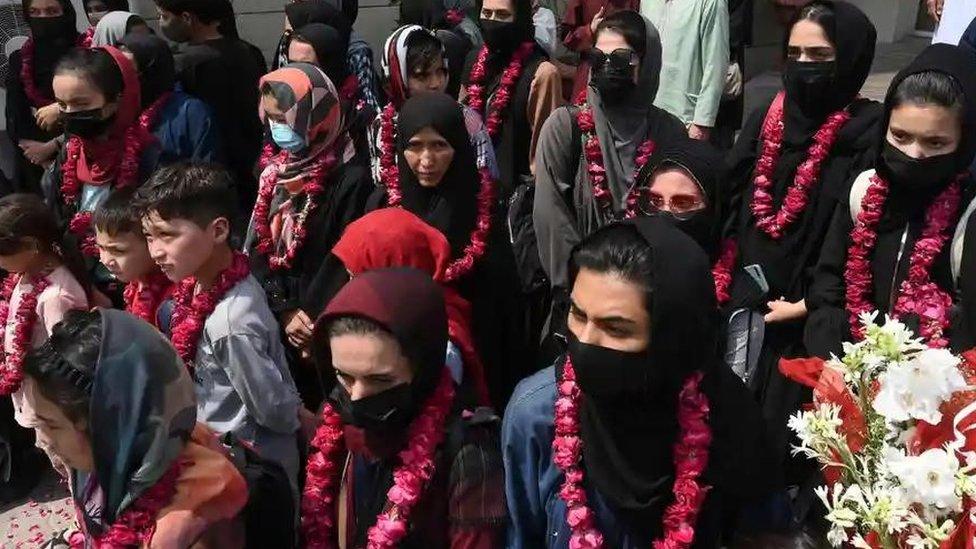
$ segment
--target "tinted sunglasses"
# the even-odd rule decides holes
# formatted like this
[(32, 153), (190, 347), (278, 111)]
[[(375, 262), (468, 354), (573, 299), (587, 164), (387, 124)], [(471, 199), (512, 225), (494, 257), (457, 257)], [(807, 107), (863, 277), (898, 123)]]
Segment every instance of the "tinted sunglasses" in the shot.
[(626, 69), (630, 67), (637, 67), (640, 62), (640, 58), (635, 50), (624, 48), (620, 48), (615, 50), (608, 54), (597, 48), (592, 48), (586, 52), (586, 58), (592, 68), (600, 68), (609, 62), (612, 67), (619, 69)]

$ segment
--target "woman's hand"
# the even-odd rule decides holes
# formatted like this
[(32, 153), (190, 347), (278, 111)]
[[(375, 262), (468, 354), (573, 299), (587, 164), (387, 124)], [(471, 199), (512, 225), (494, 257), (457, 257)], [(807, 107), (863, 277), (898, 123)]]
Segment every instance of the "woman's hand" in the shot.
[(53, 130), (60, 120), (61, 113), (57, 104), (52, 103), (52, 104), (39, 108), (35, 115), (35, 121), (40, 128), (45, 131), (49, 131)]
[(780, 298), (779, 300), (767, 302), (767, 306), (771, 311), (764, 316), (765, 323), (771, 323), (784, 322), (804, 318), (808, 312), (805, 303), (805, 299), (797, 302), (790, 302)]
[(57, 140), (53, 139), (47, 142), (42, 142), (30, 140), (20, 140), (19, 145), (28, 161), (35, 165), (41, 166), (45, 166), (52, 161), (57, 153), (58, 147)]
[(303, 349), (307, 347), (311, 340), (313, 323), (309, 316), (301, 309), (295, 309), (295, 310), (284, 313), (283, 318), (285, 325), (285, 331), (288, 337), (290, 344), (297, 349)]

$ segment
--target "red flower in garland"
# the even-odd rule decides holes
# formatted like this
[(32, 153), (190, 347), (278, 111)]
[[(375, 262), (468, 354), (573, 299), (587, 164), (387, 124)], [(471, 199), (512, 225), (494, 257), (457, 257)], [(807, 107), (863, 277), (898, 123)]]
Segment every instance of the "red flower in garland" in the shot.
[[(931, 281), (931, 271), (933, 263), (951, 236), (951, 229), (957, 217), (961, 199), (961, 186), (964, 175), (960, 176), (935, 198), (925, 213), (925, 226), (909, 260), (908, 276), (901, 284), (892, 315), (898, 317), (912, 313), (919, 317), (921, 335), (930, 347), (941, 348), (949, 345), (943, 334), (949, 323), (949, 312), (953, 298)], [(845, 271), (845, 299), (852, 335), (857, 339), (864, 338), (864, 329), (859, 319), (860, 314), (869, 312), (875, 308), (869, 296), (873, 286), (871, 259), (877, 240), (877, 226), (883, 214), (889, 185), (878, 173), (871, 175), (870, 183), (861, 203), (861, 208), (851, 232)]]
[(781, 150), (784, 129), (782, 101), (778, 97), (771, 108), (771, 112), (764, 123), (760, 137), (762, 144), (762, 151), (756, 165), (754, 181), (754, 190), (750, 209), (756, 220), (757, 227), (773, 239), (780, 239), (785, 231), (799, 216), (806, 208), (811, 188), (819, 179), (821, 167), (838, 135), (840, 130), (852, 116), (845, 110), (838, 111), (828, 116), (827, 120), (815, 134), (806, 160), (797, 168), (793, 183), (788, 190), (779, 211), (774, 211), (772, 191), (774, 170)]
[(729, 238), (722, 241), (720, 254), (718, 259), (712, 270), (715, 285), (717, 302), (721, 306), (728, 302), (730, 298), (729, 290), (732, 282), (732, 271), (735, 265), (737, 254), (737, 242), (733, 239)]
[[(393, 471), (393, 484), (387, 493), (388, 507), (379, 515), (375, 524), (367, 533), (367, 549), (387, 549), (396, 546), (408, 532), (410, 515), (436, 471), (436, 451), (445, 437), (445, 424), (454, 400), (454, 383), (448, 369), (444, 368), (438, 385), (408, 429), (407, 446), (398, 455), (400, 463)], [(335, 500), (345, 451), (342, 420), (333, 405), (326, 403), (322, 415), (323, 422), (312, 441), (312, 450), (306, 469), (306, 481), (301, 504), (303, 533), (306, 548), (319, 549), (338, 547), (335, 532)]]
[[(114, 184), (115, 188), (124, 188), (138, 183), (140, 158), (144, 149), (153, 140), (151, 129), (158, 117), (159, 113), (169, 100), (173, 93), (167, 91), (154, 101), (140, 116), (137, 122), (125, 130), (123, 153), (118, 175)], [(77, 176), (77, 167), (83, 145), (82, 140), (76, 136), (70, 136), (66, 145), (66, 156), (61, 168), (62, 179), (60, 188), (63, 204), (76, 209), (82, 185)], [(91, 229), (91, 212), (76, 212), (69, 222), (69, 230), (81, 240), (81, 252), (88, 256), (97, 257), (98, 252)]]
[[(37, 86), (34, 80), (34, 41), (32, 36), (23, 44), (20, 51), (21, 59), (20, 79), (25, 93), (31, 105), (35, 108), (45, 107), (54, 103), (54, 99), (43, 93)], [(86, 32), (80, 35), (77, 43), (78, 47), (86, 48), (90, 47), (92, 37), (94, 32), (94, 28), (89, 28)]]
[[(605, 166), (599, 139), (596, 133), (592, 109), (586, 102), (586, 89), (577, 96), (577, 123), (582, 133), (584, 155), (593, 195), (599, 209), (607, 219), (613, 219), (617, 217), (613, 210), (612, 195), (608, 187)], [(638, 175), (653, 153), (656, 146), (652, 138), (649, 137), (638, 147), (635, 158), (634, 183), (628, 193), (625, 201), (626, 205), (622, 218), (627, 219), (637, 217), (640, 196), (643, 190), (639, 185), (637, 179)]]
[(0, 296), (0, 317), (4, 322), (0, 332), (0, 351), (3, 357), (2, 370), (0, 370), (0, 395), (6, 396), (17, 391), (23, 380), (23, 360), (32, 347), (33, 330), (37, 319), (36, 309), (39, 296), (51, 283), (45, 275), (31, 281), (31, 290), (23, 293), (14, 316), (15, 327), (13, 331), (12, 352), (8, 354), (6, 350), (6, 327), (10, 320), (10, 303), (14, 290), (21, 278), (21, 274), (11, 273), (5, 278)]
[(173, 294), (174, 307), (172, 315), (171, 342), (186, 366), (192, 372), (200, 337), (205, 327), (206, 320), (226, 293), (249, 275), (250, 270), (247, 256), (235, 251), (231, 266), (219, 273), (211, 288), (194, 294), (197, 284), (196, 277), (188, 277), (178, 284)]
[[(163, 475), (160, 479), (133, 502), (120, 514), (106, 532), (98, 536), (92, 536), (92, 546), (97, 549), (119, 549), (148, 546), (155, 532), (157, 516), (161, 510), (171, 503), (176, 490), (176, 484), (184, 464), (177, 460)], [(85, 547), (85, 540), (78, 536), (72, 536), (70, 543), (71, 549), (80, 549)]]
[[(495, 180), (486, 166), (478, 169), (480, 182), (477, 198), (477, 215), (470, 242), (464, 249), (461, 256), (451, 262), (446, 271), (445, 282), (458, 280), (472, 270), (475, 264), (485, 254), (492, 222), (491, 217), (495, 196)], [(380, 130), (380, 168), (382, 180), (387, 194), (387, 204), (391, 207), (400, 207), (402, 199), (399, 178), (399, 170), (395, 156), (396, 129), (394, 119), (396, 112), (394, 106), (390, 102), (381, 113)]]
[[(653, 549), (677, 549), (690, 547), (694, 540), (694, 526), (709, 489), (698, 481), (707, 466), (711, 433), (708, 423), (709, 401), (699, 388), (704, 374), (696, 372), (685, 381), (678, 397), (678, 420), (680, 431), (673, 450), (675, 477), (673, 488), (674, 502), (666, 508), (662, 520), (664, 530), (662, 539), (653, 541)], [(584, 442), (579, 436), (579, 401), (582, 393), (577, 385), (571, 359), (567, 357), (563, 370), (562, 380), (557, 385), (558, 396), (555, 405), (555, 434), (552, 446), (553, 461), (564, 474), (564, 481), (559, 492), (567, 507), (566, 519), (571, 531), (570, 548), (600, 549), (605, 545), (604, 537), (596, 527), (594, 513), (588, 508), (582, 465), (582, 451)]]
[[(321, 182), (330, 175), (338, 163), (339, 155), (338, 150), (345, 145), (345, 141), (340, 139), (327, 150), (322, 152), (307, 177), (303, 189), (306, 197), (304, 206), (298, 217), (293, 229), (293, 237), (283, 254), (274, 254), (275, 244), (272, 237), (270, 206), (276, 190), (279, 173), (278, 166), (273, 164), (266, 167), (260, 179), (260, 187), (252, 218), (257, 241), (256, 251), (268, 256), (268, 263), (271, 270), (291, 269), (296, 256), (308, 237), (306, 224), (308, 217), (314, 210), (317, 204), (317, 197), (325, 190)], [(281, 156), (283, 162), (287, 158), (288, 152), (283, 152)]]
[(143, 280), (129, 282), (124, 289), (123, 295), (126, 306), (126, 311), (151, 324), (157, 325), (157, 312), (161, 304), (172, 290), (173, 284), (160, 270), (155, 270)]
[(530, 40), (519, 45), (503, 73), (486, 116), (485, 115), (485, 91), (486, 65), (488, 54), (487, 45), (482, 47), (471, 70), (469, 83), (466, 89), (465, 103), (477, 112), (484, 118), (489, 136), (493, 139), (497, 138), (503, 124), (503, 116), (511, 100), (512, 92), (520, 77), (525, 60), (530, 56), (535, 47), (535, 43)]

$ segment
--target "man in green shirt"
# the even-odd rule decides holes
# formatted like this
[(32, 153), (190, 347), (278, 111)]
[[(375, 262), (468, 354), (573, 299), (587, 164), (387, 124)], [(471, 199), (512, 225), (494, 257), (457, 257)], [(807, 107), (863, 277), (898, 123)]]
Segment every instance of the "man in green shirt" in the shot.
[(729, 57), (729, 19), (727, 0), (641, 0), (640, 12), (652, 22), (661, 35), (663, 64), (660, 77), (661, 84), (654, 104), (678, 117), (687, 126), (690, 138), (707, 140), (716, 119), (724, 88)]

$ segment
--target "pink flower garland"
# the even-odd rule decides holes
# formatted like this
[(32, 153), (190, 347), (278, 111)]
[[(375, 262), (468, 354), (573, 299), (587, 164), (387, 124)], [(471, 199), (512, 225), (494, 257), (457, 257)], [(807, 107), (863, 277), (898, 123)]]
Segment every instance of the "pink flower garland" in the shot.
[[(139, 163), (142, 152), (153, 138), (150, 132), (152, 126), (156, 121), (158, 114), (169, 100), (173, 93), (165, 92), (141, 114), (137, 122), (125, 130), (124, 149), (118, 175), (115, 184), (115, 188), (123, 188), (136, 184), (138, 180)], [(76, 207), (82, 186), (77, 176), (77, 167), (83, 144), (78, 136), (70, 136), (66, 146), (66, 156), (61, 168), (62, 179), (60, 188), (62, 200), (66, 206)], [(69, 231), (78, 237), (82, 254), (97, 258), (98, 252), (91, 226), (92, 212), (76, 212), (69, 222)]]
[[(485, 253), (492, 222), (491, 216), (495, 195), (495, 181), (487, 167), (479, 168), (480, 184), (477, 199), (477, 216), (475, 226), (471, 234), (471, 239), (464, 249), (461, 256), (451, 262), (446, 271), (445, 282), (451, 282), (461, 278), (472, 270), (475, 264)], [(396, 132), (394, 120), (396, 112), (391, 102), (383, 110), (380, 115), (380, 165), (381, 177), (387, 193), (387, 204), (391, 207), (400, 207), (402, 200), (399, 178), (399, 171), (395, 156), (395, 148)]]
[(157, 325), (157, 313), (159, 307), (172, 287), (172, 282), (159, 271), (155, 270), (142, 281), (133, 281), (128, 283), (123, 292), (123, 296), (125, 303), (125, 310), (153, 325)]
[[(119, 549), (149, 546), (155, 532), (157, 516), (161, 510), (170, 504), (176, 492), (176, 484), (184, 464), (177, 460), (152, 487), (148, 489), (121, 513), (105, 533), (99, 536), (92, 536), (92, 546), (96, 549)], [(72, 536), (69, 541), (71, 549), (81, 549), (86, 546), (84, 536)]]
[(21, 278), (21, 274), (11, 273), (5, 278), (0, 295), (0, 317), (4, 322), (0, 332), (0, 354), (3, 358), (0, 373), (0, 395), (10, 395), (18, 390), (23, 380), (23, 360), (32, 347), (33, 330), (37, 319), (36, 309), (39, 296), (50, 284), (49, 278), (43, 276), (31, 281), (32, 285), (30, 291), (23, 293), (14, 316), (15, 325), (13, 332), (13, 353), (6, 354), (6, 326), (10, 319), (10, 303), (14, 290)]
[(519, 45), (502, 75), (487, 115), (485, 117), (485, 106), (484, 87), (486, 75), (486, 70), (485, 66), (489, 52), (487, 46), (482, 47), (471, 70), (469, 82), (466, 89), (465, 103), (485, 118), (487, 130), (490, 138), (495, 139), (498, 135), (503, 125), (502, 116), (511, 100), (512, 92), (520, 77), (525, 60), (530, 56), (536, 46), (533, 41), (527, 41)]
[(729, 290), (732, 280), (732, 273), (737, 257), (737, 242), (731, 238), (727, 238), (722, 241), (720, 255), (712, 270), (715, 286), (717, 302), (721, 306), (728, 302), (730, 298)]
[(756, 226), (773, 239), (780, 239), (788, 226), (793, 223), (806, 208), (811, 187), (818, 181), (823, 161), (827, 158), (840, 130), (852, 116), (844, 109), (831, 114), (814, 136), (814, 141), (808, 151), (808, 158), (797, 168), (793, 183), (788, 190), (779, 211), (774, 213), (772, 190), (774, 170), (781, 150), (784, 128), (782, 107), (768, 117), (761, 132), (762, 151), (756, 165), (753, 197), (750, 206), (752, 213), (756, 219)]
[[(958, 213), (961, 197), (961, 186), (965, 175), (961, 175), (940, 193), (928, 208), (925, 215), (925, 226), (920, 237), (915, 244), (910, 260), (907, 278), (901, 283), (893, 314), (896, 318), (908, 314), (916, 314), (920, 320), (920, 332), (931, 348), (944, 348), (949, 344), (943, 335), (949, 324), (949, 311), (952, 305), (952, 297), (931, 281), (930, 274), (933, 263), (951, 236), (951, 228)], [(864, 329), (858, 317), (862, 313), (869, 312), (876, 308), (869, 297), (873, 284), (871, 257), (877, 241), (877, 226), (883, 214), (889, 187), (888, 182), (875, 172), (862, 200), (862, 208), (851, 232), (845, 271), (846, 304), (852, 335), (857, 339), (864, 338)]]
[[(608, 220), (616, 217), (613, 210), (612, 195), (608, 187), (605, 166), (599, 140), (595, 130), (595, 124), (591, 107), (586, 102), (586, 89), (577, 96), (577, 122), (582, 133), (583, 146), (587, 167), (587, 172), (591, 183), (593, 196), (597, 203), (598, 207)], [(623, 218), (630, 219), (638, 216), (639, 200), (642, 190), (637, 181), (638, 175), (653, 153), (656, 146), (655, 142), (649, 137), (638, 147), (635, 158), (634, 184), (626, 196), (626, 207)]]
[[(663, 539), (653, 541), (653, 549), (674, 549), (690, 547), (694, 539), (697, 516), (710, 488), (699, 483), (699, 478), (707, 466), (709, 445), (712, 437), (707, 421), (709, 412), (708, 398), (700, 391), (702, 372), (695, 372), (685, 381), (679, 395), (678, 416), (680, 432), (673, 451), (676, 478), (673, 487), (674, 501), (665, 511), (663, 517)], [(554, 462), (564, 475), (564, 482), (558, 495), (567, 505), (566, 519), (571, 531), (570, 547), (574, 549), (598, 549), (604, 547), (605, 540), (595, 523), (595, 515), (588, 506), (582, 464), (583, 441), (579, 435), (579, 403), (581, 391), (577, 385), (571, 359), (567, 357), (558, 386), (558, 397), (555, 403), (555, 434), (552, 446)]]
[(174, 308), (172, 314), (171, 341), (187, 368), (192, 372), (200, 336), (204, 329), (206, 320), (226, 293), (249, 275), (250, 271), (247, 255), (235, 251), (231, 266), (220, 273), (211, 288), (194, 294), (197, 283), (196, 278), (191, 276), (180, 282), (173, 294)]
[[(306, 200), (293, 229), (293, 238), (282, 255), (273, 254), (275, 246), (272, 237), (270, 207), (277, 185), (279, 171), (275, 165), (265, 169), (261, 177), (260, 187), (253, 214), (253, 222), (257, 240), (256, 250), (260, 253), (268, 256), (268, 264), (272, 271), (291, 268), (298, 252), (304, 244), (308, 236), (306, 221), (316, 206), (316, 199), (323, 191), (322, 180), (331, 173), (338, 163), (338, 154), (336, 150), (339, 144), (344, 144), (343, 140), (337, 140), (337, 144), (321, 154), (307, 176), (302, 190), (306, 195)], [(287, 158), (288, 152), (282, 152), (281, 161)]]
[[(400, 464), (393, 472), (394, 482), (387, 494), (387, 507), (378, 517), (376, 523), (367, 533), (367, 549), (385, 549), (395, 547), (408, 533), (410, 515), (434, 474), (436, 451), (445, 437), (445, 424), (454, 399), (455, 389), (448, 369), (444, 368), (437, 388), (408, 428), (407, 447), (398, 454)], [(306, 470), (306, 482), (301, 503), (302, 525), (306, 547), (314, 549), (339, 547), (335, 535), (335, 509), (338, 480), (341, 474), (344, 450), (343, 424), (339, 414), (332, 405), (327, 403), (322, 412), (323, 423), (316, 432)]]
[[(21, 63), (20, 78), (26, 96), (33, 107), (38, 109), (52, 104), (56, 100), (47, 96), (38, 89), (34, 80), (34, 44), (33, 37), (29, 37), (21, 47)], [(80, 35), (77, 43), (79, 47), (85, 48), (90, 47), (91, 40), (94, 32), (94, 28), (89, 28), (86, 32)]]

